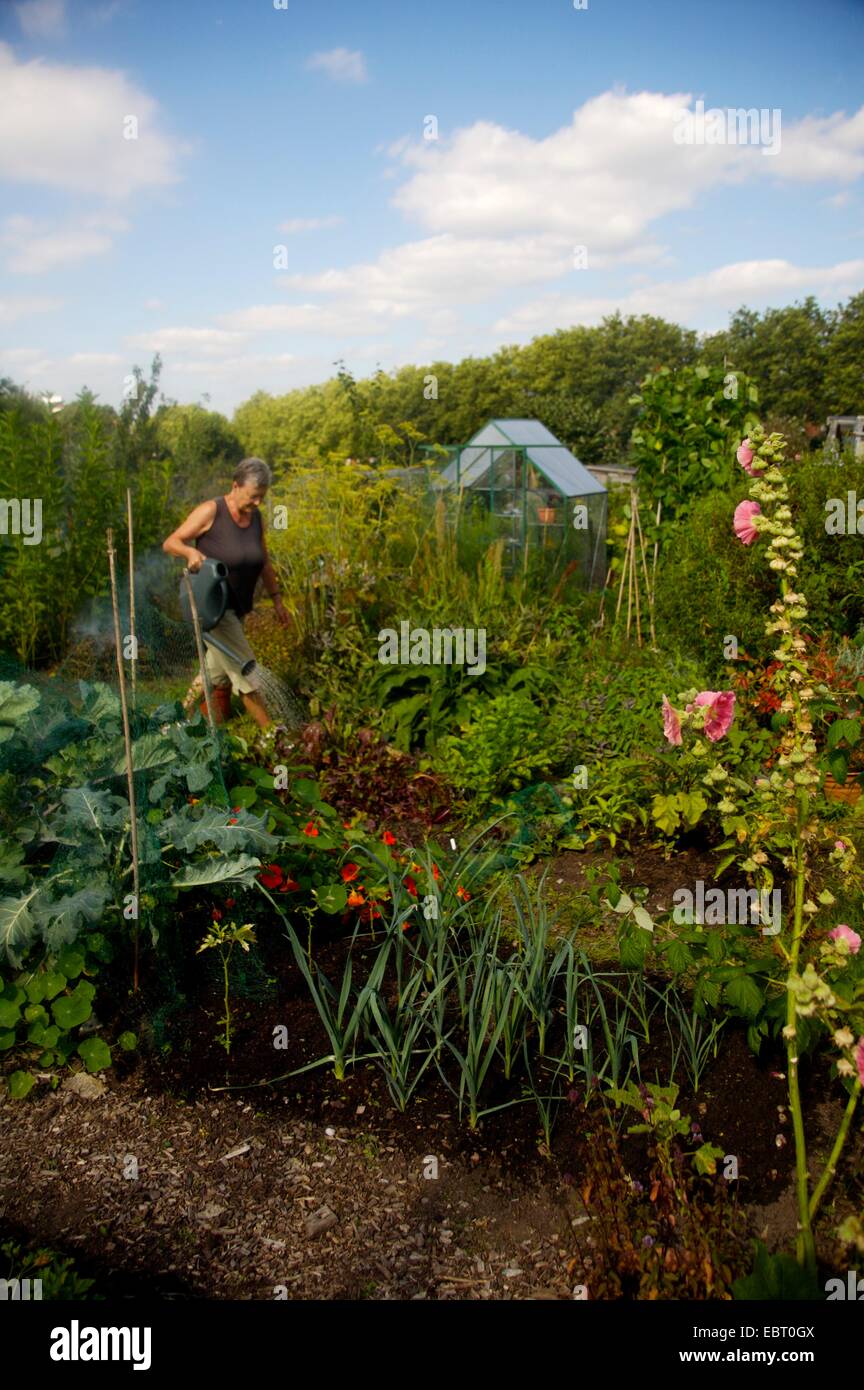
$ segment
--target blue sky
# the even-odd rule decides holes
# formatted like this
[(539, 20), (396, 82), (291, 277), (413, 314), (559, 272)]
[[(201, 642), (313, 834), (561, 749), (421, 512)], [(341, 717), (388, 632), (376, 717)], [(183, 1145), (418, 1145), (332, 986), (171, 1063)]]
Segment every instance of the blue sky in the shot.
[[(864, 287), (864, 83), (864, 0), (588, 0), (584, 10), (569, 0), (436, 0), (432, 3), (271, 0), (0, 0), (0, 375), (71, 398), (84, 384), (118, 405), (127, 373), (161, 351), (165, 394), (230, 411), (256, 389), (278, 392), (326, 378), (340, 356), (356, 373), (481, 353), (610, 313), (658, 313), (701, 331), (723, 327), (735, 308), (788, 304), (809, 294), (832, 306)], [(701, 99), (707, 111), (764, 111), (761, 137), (739, 144), (734, 121), (710, 142), (683, 121)]]

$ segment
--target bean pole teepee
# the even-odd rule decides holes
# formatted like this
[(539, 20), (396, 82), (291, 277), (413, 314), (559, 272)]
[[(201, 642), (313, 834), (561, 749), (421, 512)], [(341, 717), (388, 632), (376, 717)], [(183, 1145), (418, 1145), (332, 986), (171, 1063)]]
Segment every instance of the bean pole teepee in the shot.
[[(612, 626), (617, 627), (622, 618), (625, 589), (627, 593), (626, 622), (626, 638), (630, 638), (634, 629), (638, 646), (643, 646), (643, 605), (652, 647), (656, 647), (656, 637), (654, 625), (654, 571), (649, 579), (644, 537), (639, 516), (638, 494), (635, 488), (630, 489), (630, 523), (618, 588), (617, 602)], [(602, 601), (599, 621), (602, 626), (606, 594), (613, 571), (610, 565)]]

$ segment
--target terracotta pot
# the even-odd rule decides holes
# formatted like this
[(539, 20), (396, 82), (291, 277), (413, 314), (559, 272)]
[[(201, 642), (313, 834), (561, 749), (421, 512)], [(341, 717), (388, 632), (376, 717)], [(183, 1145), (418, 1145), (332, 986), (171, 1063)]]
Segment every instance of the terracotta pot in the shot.
[(538, 508), (538, 520), (542, 525), (554, 524), (557, 518), (557, 509), (553, 508)]
[(824, 794), (830, 799), (844, 802), (851, 805), (856, 803), (861, 795), (861, 785), (856, 777), (847, 777), (846, 783), (842, 785), (836, 782), (831, 775), (827, 773), (824, 784)]

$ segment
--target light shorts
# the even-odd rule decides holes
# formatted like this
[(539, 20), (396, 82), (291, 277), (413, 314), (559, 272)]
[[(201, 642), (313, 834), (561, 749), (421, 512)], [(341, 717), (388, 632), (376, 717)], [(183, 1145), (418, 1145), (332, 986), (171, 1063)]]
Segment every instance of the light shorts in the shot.
[(244, 630), (243, 623), (234, 610), (228, 609), (218, 624), (203, 636), (212, 635), (224, 643), (240, 660), (235, 661), (205, 641), (205, 666), (212, 686), (231, 684), (235, 693), (242, 694), (253, 693), (258, 690), (257, 675), (255, 669), (247, 676), (242, 675), (240, 667), (250, 660), (254, 661), (255, 657)]

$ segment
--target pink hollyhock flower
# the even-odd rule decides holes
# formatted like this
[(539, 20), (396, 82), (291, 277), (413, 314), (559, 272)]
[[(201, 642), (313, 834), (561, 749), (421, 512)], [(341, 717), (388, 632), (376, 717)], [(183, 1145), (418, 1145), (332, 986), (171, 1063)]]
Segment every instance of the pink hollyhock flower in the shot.
[(749, 438), (745, 438), (739, 447), (736, 454), (737, 460), (749, 475), (755, 477), (761, 476), (763, 469), (751, 467), (754, 456), (754, 452), (751, 446)]
[(857, 954), (861, 944), (861, 937), (846, 924), (838, 924), (829, 934), (830, 939), (837, 941), (844, 940), (848, 943), (851, 954)]
[(841, 840), (837, 840), (835, 843), (835, 850), (841, 851), (845, 851), (846, 847), (845, 843)]
[(736, 696), (733, 692), (723, 692), (703, 691), (697, 695), (693, 704), (706, 707), (706, 713), (704, 731), (709, 741), (716, 742), (727, 733), (733, 721)]
[(682, 744), (680, 720), (677, 713), (664, 694), (662, 703), (664, 734), (669, 743), (677, 746)]
[(752, 544), (758, 537), (759, 533), (757, 528), (753, 524), (753, 517), (761, 512), (760, 504), (746, 500), (739, 503), (734, 512), (733, 525), (735, 533), (739, 540), (746, 545)]
[(859, 1040), (859, 1042), (853, 1055), (856, 1065), (860, 1081), (864, 1086), (864, 1035)]

